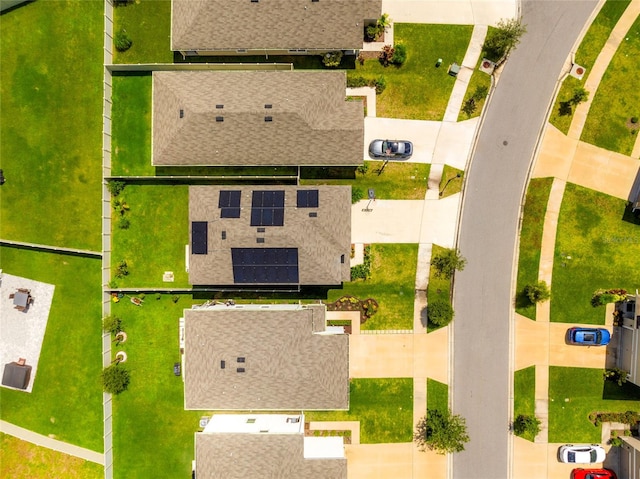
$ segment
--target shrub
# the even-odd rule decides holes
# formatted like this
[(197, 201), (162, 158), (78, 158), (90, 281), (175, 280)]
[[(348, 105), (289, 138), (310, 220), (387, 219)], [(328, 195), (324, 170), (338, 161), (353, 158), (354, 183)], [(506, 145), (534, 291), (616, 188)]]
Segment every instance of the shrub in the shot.
[(363, 175), (364, 175), (368, 172), (369, 168), (369, 164), (368, 162), (364, 162), (363, 164), (358, 166), (357, 168), (357, 172)]
[(416, 430), (414, 433), (414, 440), (422, 452), (426, 449), (432, 450), (439, 454), (443, 454), (463, 451), (465, 443), (469, 441), (469, 437), (467, 432), (465, 419), (458, 415), (453, 415), (448, 409), (443, 411), (428, 409), (427, 415), (420, 420), (416, 426)]
[(623, 441), (621, 438), (617, 437), (612, 437), (609, 442), (609, 444), (613, 447), (620, 447), (623, 445)]
[(451, 248), (447, 248), (441, 253), (434, 257), (431, 262), (432, 266), (435, 268), (436, 276), (445, 278), (446, 279), (450, 279), (456, 270), (462, 271), (466, 264), (466, 259), (461, 256), (458, 250)]
[(366, 318), (371, 318), (377, 311), (379, 306), (377, 302), (377, 301), (372, 298), (367, 298), (366, 300), (362, 301), (362, 306), (364, 314)]
[(122, 215), (119, 219), (118, 223), (118, 227), (125, 230), (129, 228), (130, 227), (130, 223), (129, 219), (123, 216)]
[(352, 187), (351, 191), (352, 199), (352, 204), (354, 204), (363, 199), (365, 195), (363, 189), (359, 187)]
[(370, 81), (364, 78), (365, 77), (357, 76), (348, 76), (347, 79), (347, 87), (352, 88), (356, 88), (360, 87), (369, 86)]
[(406, 47), (403, 43), (395, 44), (395, 49), (391, 61), (395, 65), (402, 65), (406, 60), (407, 53), (406, 52)]
[(118, 364), (113, 364), (103, 370), (102, 374), (103, 388), (105, 392), (116, 395), (126, 390), (130, 381), (130, 377), (128, 371), (123, 367)]
[(634, 116), (630, 118), (631, 123), (636, 124), (638, 123), (638, 117)]
[(532, 304), (537, 304), (537, 303), (546, 301), (550, 298), (551, 294), (548, 286), (546, 282), (541, 280), (533, 284), (526, 285), (523, 292), (527, 297)]
[(123, 181), (112, 180), (107, 182), (107, 188), (113, 197), (117, 197), (124, 189), (126, 185), (127, 184)]
[(160, 294), (162, 293), (156, 293), (155, 296), (156, 300), (160, 300), (162, 295)]
[(172, 297), (172, 301), (175, 303), (177, 303), (179, 299), (180, 299), (178, 295), (173, 295)]
[(375, 81), (374, 79), (374, 87), (376, 91), (376, 94), (381, 94), (386, 88), (386, 81), (384, 77), (385, 76), (380, 75)]
[(475, 90), (472, 96), (473, 99), (477, 102), (485, 98), (488, 92), (488, 87), (484, 85), (478, 85)]
[(610, 289), (608, 290), (596, 290), (593, 294), (591, 301), (591, 305), (594, 307), (603, 306), (609, 303), (614, 303), (626, 300), (627, 291), (623, 289)]
[(519, 436), (523, 436), (525, 434), (529, 435), (535, 438), (541, 429), (541, 421), (537, 417), (533, 416), (523, 415), (519, 415), (516, 419), (513, 424), (513, 429), (515, 434)]
[(436, 326), (446, 326), (453, 318), (454, 312), (452, 307), (448, 301), (440, 300), (435, 300), (427, 305), (427, 315), (428, 321), (432, 324)]
[(114, 210), (118, 212), (120, 215), (124, 215), (126, 211), (127, 211), (131, 208), (129, 206), (123, 198), (115, 198), (113, 201), (113, 206)]
[(616, 382), (620, 386), (626, 382), (627, 378), (628, 372), (622, 369), (618, 368), (609, 368), (604, 370), (603, 376), (605, 380)]
[(365, 280), (369, 278), (371, 274), (371, 266), (372, 258), (370, 246), (366, 246), (364, 249), (363, 263), (355, 266), (351, 268), (351, 280), (361, 279)]
[(116, 270), (116, 278), (120, 279), (128, 275), (129, 274), (127, 261), (123, 260), (119, 262), (119, 263)]
[(111, 315), (106, 317), (102, 321), (102, 327), (104, 332), (109, 332), (112, 334), (116, 334), (122, 330), (121, 325), (121, 319), (115, 316)]
[(323, 64), (327, 67), (337, 67), (340, 65), (343, 55), (343, 51), (334, 51), (332, 52), (328, 52), (323, 55)]
[(132, 45), (132, 41), (125, 29), (121, 29), (120, 31), (116, 32), (114, 40), (116, 48), (119, 52), (123, 52), (129, 49)]
[(381, 64), (385, 67), (387, 67), (392, 61), (395, 51), (393, 47), (389, 45), (385, 45), (381, 51), (379, 56), (379, 60)]
[(349, 77), (347, 79), (347, 87), (352, 88), (357, 88), (367, 86), (375, 88), (377, 94), (381, 94), (386, 87), (386, 81), (382, 75), (375, 79), (367, 79), (361, 76)]

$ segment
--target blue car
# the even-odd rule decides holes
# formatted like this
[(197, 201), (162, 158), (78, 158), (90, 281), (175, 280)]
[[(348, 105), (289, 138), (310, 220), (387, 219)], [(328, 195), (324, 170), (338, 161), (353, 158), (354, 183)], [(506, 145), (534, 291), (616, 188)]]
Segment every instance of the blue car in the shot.
[(603, 346), (608, 344), (611, 338), (610, 333), (607, 329), (601, 328), (583, 328), (575, 327), (569, 329), (569, 343), (571, 344), (587, 346)]

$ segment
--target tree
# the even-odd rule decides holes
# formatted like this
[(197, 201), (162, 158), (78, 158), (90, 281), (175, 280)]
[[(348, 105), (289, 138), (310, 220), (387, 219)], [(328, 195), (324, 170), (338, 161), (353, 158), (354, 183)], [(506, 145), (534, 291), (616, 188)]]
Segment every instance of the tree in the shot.
[(119, 52), (123, 52), (129, 49), (132, 45), (132, 41), (125, 29), (121, 29), (120, 31), (116, 32), (114, 40), (116, 48)]
[(532, 304), (536, 304), (540, 302), (543, 302), (549, 299), (551, 295), (548, 285), (545, 281), (540, 280), (533, 284), (529, 284), (525, 286), (524, 290), (524, 294), (528, 297)]
[(524, 415), (520, 414), (516, 419), (513, 424), (513, 429), (515, 434), (519, 436), (527, 435), (535, 438), (541, 429), (541, 421), (537, 417), (533, 416)]
[(111, 315), (106, 317), (102, 320), (103, 332), (109, 332), (112, 334), (116, 334), (122, 330), (121, 323), (121, 319), (115, 316)]
[(116, 363), (111, 365), (103, 370), (102, 374), (103, 388), (105, 392), (113, 394), (118, 394), (126, 390), (129, 384), (130, 378), (128, 371), (123, 367)]
[(430, 302), (427, 306), (427, 317), (430, 323), (436, 326), (445, 326), (453, 319), (454, 313), (453, 309), (449, 303), (449, 302), (442, 300), (435, 300), (437, 301)]
[(589, 93), (585, 88), (581, 87), (576, 87), (578, 88), (574, 89), (573, 95), (569, 101), (571, 104), (576, 106), (583, 102), (587, 101), (589, 96)]
[(518, 44), (522, 35), (526, 32), (526, 26), (522, 24), (520, 19), (501, 19), (498, 23), (496, 28), (490, 31), (485, 40), (483, 49), (486, 53), (487, 58), (497, 63), (502, 63), (508, 55)]
[(473, 97), (469, 97), (464, 103), (462, 108), (462, 112), (466, 114), (469, 119), (475, 112), (477, 108), (477, 105), (475, 100)]
[(435, 268), (437, 277), (443, 277), (447, 279), (451, 278), (456, 270), (462, 271), (466, 265), (466, 259), (462, 257), (458, 250), (451, 248), (447, 248), (433, 258), (431, 263)]
[(416, 430), (414, 434), (414, 440), (422, 451), (427, 449), (432, 450), (439, 454), (443, 454), (463, 451), (465, 443), (469, 441), (469, 437), (467, 433), (465, 419), (458, 415), (454, 415), (448, 410), (443, 411), (427, 409), (427, 415), (420, 420), (416, 426)]

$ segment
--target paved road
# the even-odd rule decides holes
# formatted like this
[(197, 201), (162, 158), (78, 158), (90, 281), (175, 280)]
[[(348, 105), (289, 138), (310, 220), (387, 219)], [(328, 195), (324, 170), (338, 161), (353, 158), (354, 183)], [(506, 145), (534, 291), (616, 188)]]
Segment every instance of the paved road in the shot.
[(464, 271), (456, 275), (455, 293), (453, 406), (454, 412), (466, 417), (470, 439), (465, 451), (454, 456), (452, 476), (456, 479), (494, 477), (509, 478), (509, 386), (510, 378), (509, 333), (512, 304), (511, 283), (521, 198), (537, 139), (560, 71), (579, 33), (596, 5), (596, 1), (549, 1), (529, 0), (522, 3), (522, 15), (528, 31), (506, 65), (486, 115), (467, 180), (467, 187), (460, 228), (459, 246), (468, 263)]

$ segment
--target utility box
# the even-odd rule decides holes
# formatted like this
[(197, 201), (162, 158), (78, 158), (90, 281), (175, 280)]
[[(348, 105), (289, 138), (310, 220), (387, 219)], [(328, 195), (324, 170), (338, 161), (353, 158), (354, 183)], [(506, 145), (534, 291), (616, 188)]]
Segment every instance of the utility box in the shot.
[(456, 77), (460, 70), (460, 65), (454, 62), (449, 68), (448, 73), (451, 76)]

